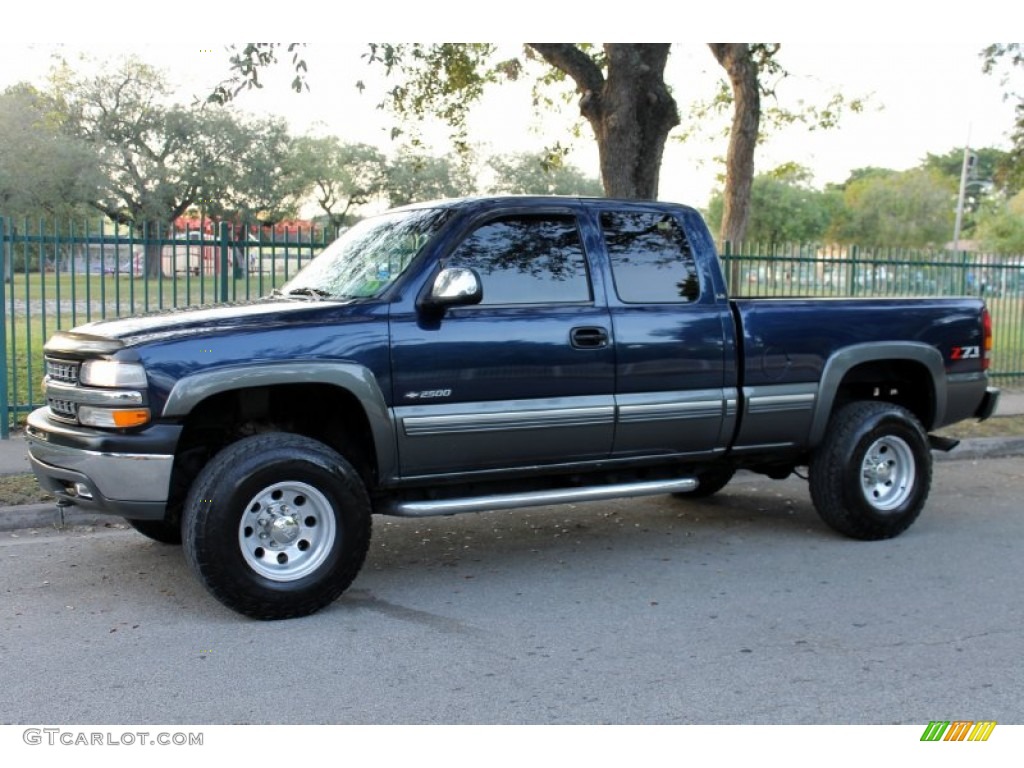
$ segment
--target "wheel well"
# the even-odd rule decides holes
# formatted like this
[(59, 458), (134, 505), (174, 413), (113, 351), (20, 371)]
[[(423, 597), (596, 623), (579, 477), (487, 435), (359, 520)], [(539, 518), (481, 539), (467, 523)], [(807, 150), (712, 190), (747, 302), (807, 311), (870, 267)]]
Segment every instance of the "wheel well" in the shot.
[(318, 383), (298, 383), (236, 389), (214, 394), (197, 404), (186, 417), (176, 452), (168, 508), (172, 515), (179, 509), (193, 480), (209, 459), (227, 445), (249, 435), (270, 431), (280, 431), (300, 434), (320, 441), (341, 453), (359, 472), (369, 489), (376, 486), (377, 467), (375, 447), (368, 419), (362, 405), (352, 393), (333, 385)]
[(833, 413), (847, 403), (860, 400), (880, 400), (900, 405), (913, 413), (925, 428), (929, 429), (935, 420), (936, 397), (932, 380), (928, 370), (924, 365), (913, 361), (899, 360), (886, 360), (863, 363), (852, 368), (845, 374), (838, 388), (832, 409)]

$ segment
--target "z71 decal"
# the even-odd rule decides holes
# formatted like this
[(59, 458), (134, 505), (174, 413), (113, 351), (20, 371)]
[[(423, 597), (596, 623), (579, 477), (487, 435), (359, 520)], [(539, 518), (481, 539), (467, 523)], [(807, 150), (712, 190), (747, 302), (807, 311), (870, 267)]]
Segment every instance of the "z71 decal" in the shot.
[(974, 359), (980, 359), (980, 346), (954, 346), (951, 350), (951, 359), (955, 361), (959, 360)]

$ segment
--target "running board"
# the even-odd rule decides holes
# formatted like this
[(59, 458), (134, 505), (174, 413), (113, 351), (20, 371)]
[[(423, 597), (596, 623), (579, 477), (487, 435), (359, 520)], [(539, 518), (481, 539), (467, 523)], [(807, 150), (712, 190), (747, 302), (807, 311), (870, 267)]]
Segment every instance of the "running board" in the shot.
[(406, 501), (392, 501), (374, 511), (387, 515), (403, 517), (424, 517), (548, 505), (693, 491), (699, 484), (695, 478), (677, 478), (677, 479), (572, 488), (438, 500)]

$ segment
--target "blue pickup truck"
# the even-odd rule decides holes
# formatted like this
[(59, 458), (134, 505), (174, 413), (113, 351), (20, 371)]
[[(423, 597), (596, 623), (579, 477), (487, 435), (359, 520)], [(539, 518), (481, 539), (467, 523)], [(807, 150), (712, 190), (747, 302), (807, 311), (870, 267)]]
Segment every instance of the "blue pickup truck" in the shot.
[(806, 466), (813, 503), (826, 525), (851, 538), (870, 540), (894, 537), (914, 522), (929, 495), (933, 449), (950, 450), (955, 443), (928, 433), (958, 420), (989, 417), (1000, 395), (986, 380), (992, 333), (987, 310), (979, 299), (730, 299), (709, 231), (695, 209), (660, 202), (538, 197), (461, 199), (406, 207), (365, 220), (345, 233), (280, 290), (258, 301), (91, 323), (53, 336), (45, 346), (47, 403), (27, 419), (30, 459), (41, 484), (60, 501), (124, 516), (138, 531), (161, 542), (183, 542), (188, 563), (214, 596), (235, 611), (264, 620), (307, 615), (335, 600), (355, 578), (368, 552), (372, 514), (427, 516), (652, 494), (702, 497), (722, 489), (740, 468), (781, 479)]

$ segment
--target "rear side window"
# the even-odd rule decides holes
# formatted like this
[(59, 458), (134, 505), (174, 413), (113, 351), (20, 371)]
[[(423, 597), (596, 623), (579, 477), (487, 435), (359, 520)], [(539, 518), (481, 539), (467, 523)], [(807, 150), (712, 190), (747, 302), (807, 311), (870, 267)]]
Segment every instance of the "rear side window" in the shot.
[(681, 227), (672, 215), (646, 211), (630, 212), (604, 211), (601, 215), (601, 225), (610, 260), (617, 295), (625, 303), (686, 303), (699, 299), (700, 289), (697, 270), (691, 249)]
[(483, 285), (483, 305), (589, 302), (592, 298), (584, 252), (575, 215), (546, 215), (509, 216), (487, 222), (473, 231), (463, 240), (446, 261), (449, 266), (471, 267), (479, 272)]

